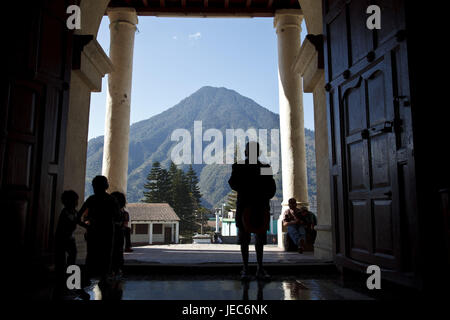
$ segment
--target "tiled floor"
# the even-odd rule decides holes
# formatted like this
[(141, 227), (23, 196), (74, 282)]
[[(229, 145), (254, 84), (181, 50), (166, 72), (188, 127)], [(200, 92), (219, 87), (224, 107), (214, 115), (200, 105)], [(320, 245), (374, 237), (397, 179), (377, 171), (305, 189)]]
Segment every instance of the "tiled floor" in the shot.
[[(125, 254), (125, 265), (130, 266), (127, 277), (120, 281), (112, 281), (102, 293), (96, 281), (86, 290), (92, 299), (153, 300), (296, 300), (337, 300), (370, 299), (367, 295), (349, 288), (345, 288), (339, 285), (336, 274), (321, 273), (322, 268), (312, 274), (306, 275), (304, 267), (308, 265), (326, 265), (326, 261), (316, 259), (311, 251), (301, 254), (294, 252), (286, 252), (274, 245), (266, 245), (264, 249), (264, 262), (270, 272), (274, 270), (272, 281), (265, 283), (254, 280), (244, 283), (239, 280), (239, 272), (242, 261), (239, 245), (230, 244), (177, 244), (175, 245), (151, 245), (133, 248), (134, 252)], [(161, 266), (156, 272), (146, 270), (141, 276), (135, 266), (141, 266), (145, 269)], [(253, 244), (250, 248), (250, 264), (257, 262)], [(175, 274), (168, 272), (165, 266), (171, 267), (175, 266), (182, 267)], [(195, 274), (182, 271), (196, 265)], [(206, 271), (218, 265), (222, 265), (211, 274)], [(287, 267), (293, 267), (293, 273), (289, 273)]]
[[(271, 282), (260, 282), (255, 280), (245, 283), (229, 277), (212, 276), (168, 277), (131, 276), (122, 281), (116, 281), (111, 284), (116, 289), (107, 292), (112, 299), (133, 300), (345, 300), (366, 300), (371, 299), (366, 295), (351, 289), (341, 287), (334, 278), (302, 278), (291, 276), (275, 276)], [(93, 301), (102, 299), (102, 295), (98, 285), (94, 283), (87, 291)]]

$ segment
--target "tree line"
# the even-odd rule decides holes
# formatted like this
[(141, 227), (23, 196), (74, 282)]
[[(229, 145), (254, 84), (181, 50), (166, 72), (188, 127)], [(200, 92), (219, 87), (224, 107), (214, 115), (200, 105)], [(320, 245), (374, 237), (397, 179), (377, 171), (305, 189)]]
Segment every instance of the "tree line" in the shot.
[(153, 162), (152, 168), (146, 179), (144, 187), (144, 198), (142, 201), (148, 203), (168, 203), (174, 210), (181, 220), (180, 223), (180, 234), (186, 237), (190, 238), (194, 232), (198, 231), (207, 218), (209, 210), (201, 206), (201, 199), (202, 195), (198, 186), (199, 180), (191, 164), (186, 173), (171, 161), (169, 169), (162, 168), (160, 162)]

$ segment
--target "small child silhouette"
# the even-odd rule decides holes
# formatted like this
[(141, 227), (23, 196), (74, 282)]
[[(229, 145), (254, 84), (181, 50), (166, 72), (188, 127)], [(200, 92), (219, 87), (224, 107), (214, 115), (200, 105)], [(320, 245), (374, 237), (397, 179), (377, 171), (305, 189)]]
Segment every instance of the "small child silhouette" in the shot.
[(77, 250), (74, 236), (73, 235), (77, 225), (77, 212), (76, 208), (78, 205), (78, 196), (76, 192), (72, 190), (67, 190), (62, 193), (61, 200), (64, 207), (61, 212), (59, 218), (55, 236), (55, 244), (56, 242), (55, 251), (55, 270), (57, 274), (58, 280), (64, 282), (67, 266), (75, 264), (76, 260)]

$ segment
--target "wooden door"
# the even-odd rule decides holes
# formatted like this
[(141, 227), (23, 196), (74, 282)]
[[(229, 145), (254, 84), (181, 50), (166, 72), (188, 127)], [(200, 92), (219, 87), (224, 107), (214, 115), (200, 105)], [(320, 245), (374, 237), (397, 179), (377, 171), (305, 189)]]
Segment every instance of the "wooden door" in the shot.
[(10, 53), (6, 73), (3, 77), (1, 96), (2, 101), (1, 110), (0, 182), (1, 194), (1, 206), (8, 215), (7, 224), (8, 241), (5, 245), (17, 259), (9, 258), (18, 264), (31, 262), (41, 264), (50, 263), (53, 255), (53, 237), (58, 213), (60, 209), (60, 195), (62, 191), (64, 157), (70, 76), (72, 61), (72, 32), (66, 28), (66, 8), (75, 1), (40, 0), (27, 3), (7, 11), (18, 23), (12, 23), (8, 32), (11, 39), (8, 49)]
[(169, 227), (165, 227), (164, 230), (164, 242), (165, 244), (169, 244), (172, 243), (172, 229)]
[(326, 80), (332, 201), (336, 261), (338, 265), (363, 270), (370, 264), (377, 264), (395, 281), (410, 283), (409, 275), (413, 268), (412, 254), (416, 247), (414, 217), (414, 195), (413, 153), (409, 91), (409, 83), (404, 17), (404, 0), (384, 1), (375, 1), (381, 7), (382, 21), (382, 30), (369, 30), (366, 26), (366, 8), (375, 2), (363, 0), (355, 1), (323, 0), (324, 17)]

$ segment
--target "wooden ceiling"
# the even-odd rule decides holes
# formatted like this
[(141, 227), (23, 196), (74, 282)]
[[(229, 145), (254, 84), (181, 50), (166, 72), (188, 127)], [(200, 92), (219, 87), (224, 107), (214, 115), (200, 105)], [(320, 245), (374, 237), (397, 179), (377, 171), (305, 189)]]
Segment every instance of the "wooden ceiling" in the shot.
[(273, 17), (275, 10), (284, 9), (300, 9), (298, 0), (111, 0), (108, 7), (132, 7), (136, 9), (139, 16), (192, 16), (215, 17), (229, 17), (238, 16), (247, 17)]

